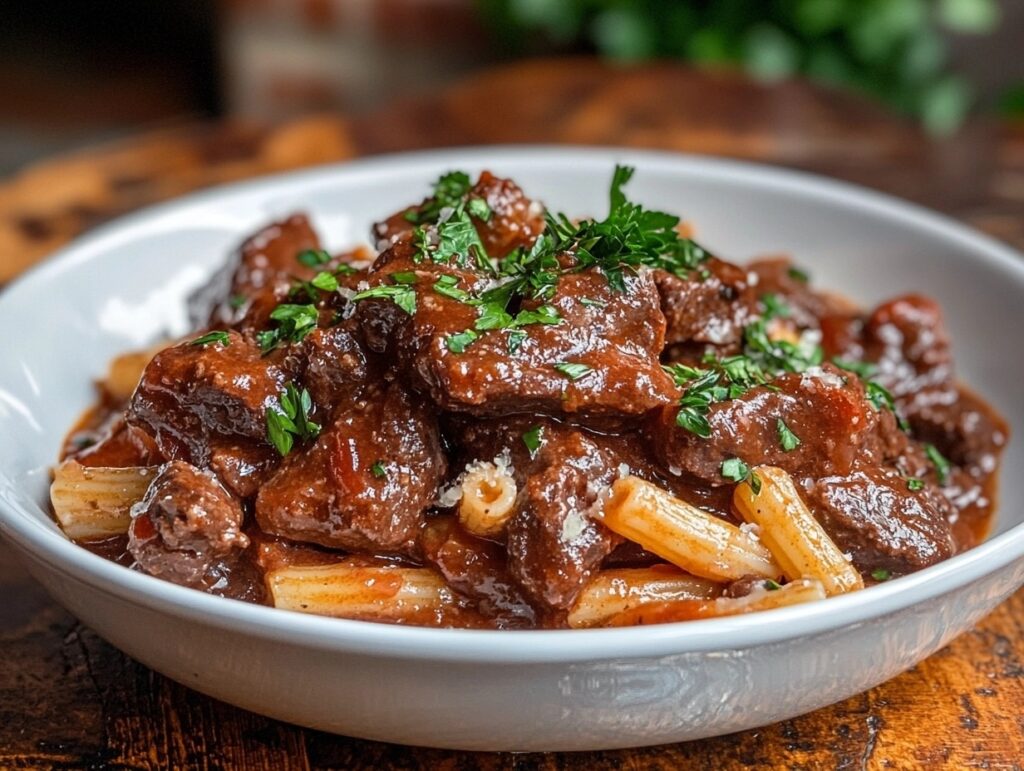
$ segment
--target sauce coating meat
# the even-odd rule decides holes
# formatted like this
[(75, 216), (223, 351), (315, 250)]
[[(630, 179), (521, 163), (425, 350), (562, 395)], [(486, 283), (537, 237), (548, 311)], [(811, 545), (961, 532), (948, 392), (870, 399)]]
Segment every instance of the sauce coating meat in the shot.
[(146, 362), (133, 393), (111, 388), (66, 441), (52, 491), (55, 516), (84, 545), (143, 572), (194, 589), (299, 611), (392, 623), (518, 629), (650, 623), (727, 615), (825, 597), (921, 570), (982, 540), (994, 506), (994, 484), (1008, 427), (984, 401), (959, 385), (940, 307), (922, 295), (899, 296), (865, 313), (844, 299), (816, 290), (786, 257), (764, 257), (744, 266), (713, 256), (694, 242), (676, 217), (630, 201), (623, 190), (633, 171), (619, 166), (613, 175), (606, 218), (575, 221), (547, 211), (509, 178), (452, 172), (440, 177), (429, 196), (372, 226), (375, 249), (329, 254), (305, 214), (293, 214), (249, 236), (190, 306), (198, 331), (150, 356), (122, 360)]

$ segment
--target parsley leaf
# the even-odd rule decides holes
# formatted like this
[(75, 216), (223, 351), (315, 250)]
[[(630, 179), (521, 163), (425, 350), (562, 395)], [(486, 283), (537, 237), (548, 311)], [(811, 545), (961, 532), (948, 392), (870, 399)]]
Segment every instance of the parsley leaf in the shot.
[(205, 346), (209, 344), (216, 343), (226, 347), (230, 345), (230, 339), (228, 331), (216, 330), (205, 334), (191, 341), (191, 345), (201, 346)]
[(408, 284), (392, 284), (375, 286), (357, 293), (351, 299), (352, 303), (368, 299), (389, 299), (409, 315), (414, 315), (416, 311), (416, 293), (414, 287)]
[(915, 492), (923, 490), (925, 485), (922, 479), (915, 477), (906, 477), (906, 483), (908, 490)]
[(277, 306), (270, 314), (270, 319), (278, 323), (275, 328), (258, 333), (257, 337), (262, 353), (266, 354), (283, 343), (288, 342), (299, 342), (316, 327), (318, 319), (318, 312), (314, 304), (294, 304), (284, 303)]
[(337, 291), (339, 285), (335, 275), (327, 272), (319, 272), (309, 283), (316, 288), (328, 292)]
[(462, 332), (449, 335), (445, 337), (445, 344), (449, 351), (456, 354), (461, 354), (479, 337), (478, 333), (472, 330), (468, 329)]
[(371, 472), (375, 478), (385, 478), (387, 475), (387, 471), (382, 461), (376, 461), (371, 467)]
[(320, 426), (309, 418), (314, 408), (309, 392), (305, 389), (298, 389), (294, 383), (287, 383), (284, 390), (279, 396), (276, 403), (269, 404), (266, 410), (267, 435), (269, 440), (282, 456), (288, 455), (294, 445), (295, 439), (306, 440), (316, 439), (320, 432)]
[(756, 496), (761, 492), (761, 480), (744, 461), (734, 457), (724, 460), (721, 466), (721, 473), (724, 478), (737, 484), (747, 482)]
[(763, 586), (766, 590), (771, 591), (776, 591), (782, 588), (781, 584), (776, 581), (772, 579), (767, 579), (763, 581)]
[(313, 268), (326, 264), (332, 260), (331, 256), (327, 251), (320, 249), (308, 249), (299, 252), (296, 257), (297, 261), (302, 265)]
[(509, 354), (515, 354), (519, 349), (528, 336), (526, 332), (522, 330), (514, 330), (509, 331), (507, 342), (507, 346)]
[(486, 221), (490, 218), (491, 214), (490, 208), (484, 199), (474, 197), (469, 200), (467, 204), (467, 209), (471, 215), (481, 220)]
[(929, 443), (925, 445), (925, 453), (929, 460), (935, 468), (940, 485), (946, 485), (951, 469), (951, 464), (934, 445)]
[(852, 372), (862, 379), (866, 380), (871, 378), (874, 374), (876, 370), (876, 366), (870, 362), (858, 361), (837, 357), (833, 357), (831, 362), (841, 369)]
[(871, 571), (870, 576), (875, 580), (881, 582), (889, 580), (892, 576), (890, 571), (886, 569), (878, 568)]
[(248, 302), (248, 297), (243, 294), (234, 294), (229, 299), (229, 306), (234, 310), (238, 310)]
[(535, 457), (543, 442), (542, 433), (544, 428), (540, 425), (535, 425), (522, 434), (522, 441), (527, 448), (531, 458)]
[(790, 266), (787, 271), (787, 275), (791, 278), (803, 284), (809, 284), (810, 278), (807, 272), (795, 266)]
[(768, 319), (780, 318), (784, 318), (791, 315), (791, 310), (788, 304), (775, 293), (766, 293), (760, 299), (765, 308), (764, 316)]
[(553, 368), (573, 381), (577, 381), (592, 371), (591, 367), (582, 363), (566, 362), (560, 362), (553, 365)]
[(472, 186), (471, 178), (463, 171), (451, 171), (441, 176), (434, 184), (432, 196), (420, 208), (408, 211), (405, 216), (407, 220), (415, 224), (436, 223), (443, 209), (456, 207), (469, 192)]
[(469, 292), (458, 287), (459, 278), (455, 276), (444, 274), (439, 277), (433, 286), (434, 291), (442, 295), (461, 302), (465, 303), (471, 300), (471, 296)]
[(781, 418), (777, 420), (777, 427), (780, 443), (784, 452), (790, 452), (800, 445), (801, 441), (791, 430)]

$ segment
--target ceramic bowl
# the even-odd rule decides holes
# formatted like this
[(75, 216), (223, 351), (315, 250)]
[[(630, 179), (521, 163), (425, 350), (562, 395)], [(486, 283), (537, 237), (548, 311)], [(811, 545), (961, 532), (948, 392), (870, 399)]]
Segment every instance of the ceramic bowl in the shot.
[(384, 741), (475, 750), (573, 750), (626, 747), (694, 739), (770, 724), (843, 699), (903, 672), (973, 625), (1024, 582), (1024, 444), (1015, 438), (1006, 451), (998, 519), (991, 539), (972, 550), (905, 578), (822, 602), (751, 615), (648, 627), (598, 630), (504, 632), (424, 629), (315, 617), (217, 598), (155, 579), (104, 560), (67, 541), (46, 512), (48, 473), (66, 429), (93, 398), (91, 384), (112, 356), (170, 332), (185, 332), (185, 297), (211, 273), (245, 234), (273, 218), (297, 210), (309, 210), (332, 248), (365, 241), (371, 221), (423, 195), (434, 178), (453, 167), (512, 176), (533, 196), (573, 214), (604, 214), (612, 164), (623, 161), (639, 167), (628, 192), (643, 202), (684, 214), (712, 250), (736, 261), (771, 252), (790, 252), (817, 282), (867, 304), (910, 290), (935, 296), (945, 308), (961, 377), (992, 401), (1014, 427), (1023, 427), (1024, 260), (1012, 250), (947, 219), (878, 193), (790, 171), (720, 160), (624, 150), (558, 147), (453, 150), (375, 158), (214, 189), (123, 218), (74, 243), (0, 294), (0, 531), (20, 550), (31, 573), (73, 614), (131, 657), (189, 687), (255, 712), (318, 729)]

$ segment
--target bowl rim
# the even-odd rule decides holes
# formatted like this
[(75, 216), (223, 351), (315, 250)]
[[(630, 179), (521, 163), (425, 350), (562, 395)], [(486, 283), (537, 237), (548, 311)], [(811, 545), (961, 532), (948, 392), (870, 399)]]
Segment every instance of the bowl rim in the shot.
[[(1024, 558), (1024, 522), (963, 553), (918, 572), (858, 592), (813, 603), (740, 616), (615, 629), (547, 630), (476, 630), (423, 628), (316, 616), (212, 596), (124, 568), (72, 543), (51, 523), (44, 523), (20, 505), (0, 505), (0, 530), (42, 570), (56, 572), (103, 594), (208, 626), (319, 649), (381, 657), (483, 664), (555, 663), (660, 656), (743, 649), (823, 633), (896, 613), (978, 580)], [(1024, 285), (1024, 256), (998, 241), (948, 217), (894, 196), (823, 176), (762, 163), (681, 153), (605, 146), (549, 145), (487, 145), (377, 155), (213, 187), (133, 212), (105, 224), (71, 242), (7, 286), (0, 296), (0, 317), (10, 295), (46, 281), (119, 242), (227, 198), (265, 197), (318, 184), (329, 185), (339, 176), (355, 178), (383, 171), (411, 174), (459, 165), (477, 167), (535, 163), (607, 168), (617, 162), (763, 189), (814, 195), (957, 243), (979, 260), (1011, 274)]]

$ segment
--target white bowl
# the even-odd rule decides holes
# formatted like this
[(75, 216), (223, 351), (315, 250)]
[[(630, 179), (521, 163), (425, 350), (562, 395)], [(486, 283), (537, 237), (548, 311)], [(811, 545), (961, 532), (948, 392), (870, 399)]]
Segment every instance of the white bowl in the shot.
[(65, 430), (93, 397), (89, 381), (103, 372), (108, 358), (184, 324), (184, 297), (219, 265), (240, 237), (271, 218), (295, 210), (310, 210), (332, 248), (365, 240), (371, 221), (421, 196), (438, 174), (454, 167), (514, 176), (530, 194), (573, 214), (603, 214), (613, 162), (628, 162), (639, 167), (629, 194), (693, 220), (707, 246), (738, 261), (765, 252), (791, 252), (822, 286), (835, 288), (866, 304), (915, 289), (937, 297), (946, 310), (961, 376), (994, 403), (1016, 428), (1024, 427), (1020, 385), (1024, 380), (1024, 261), (1012, 250), (942, 217), (879, 194), (798, 173), (726, 161), (627, 150), (560, 148), (489, 148), (382, 157), (215, 189), (121, 219), (76, 242), (0, 295), (3, 358), (0, 368), (0, 529), (22, 552), (31, 571), (57, 600), (114, 645), (153, 669), (204, 693), (265, 715), (328, 731), (391, 742), (483, 750), (577, 750), (646, 745), (700, 738), (765, 725), (844, 699), (904, 671), (974, 624), (1024, 582), (1023, 445), (1018, 438), (1008, 447), (1002, 477), (1002, 509), (992, 539), (973, 550), (903, 579), (827, 601), (746, 616), (647, 627), (584, 631), (497, 632), (409, 628), (309, 616), (213, 597), (127, 570), (66, 541), (46, 511), (48, 472)]

